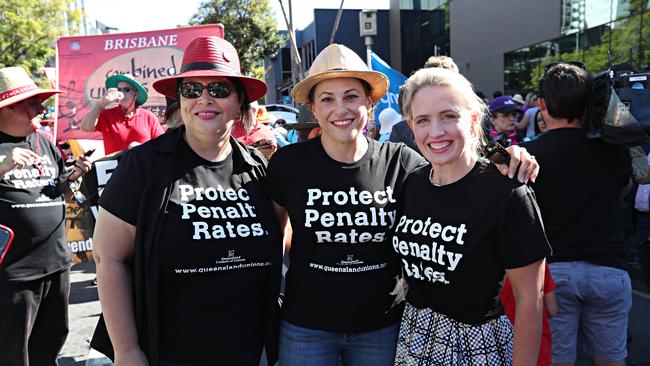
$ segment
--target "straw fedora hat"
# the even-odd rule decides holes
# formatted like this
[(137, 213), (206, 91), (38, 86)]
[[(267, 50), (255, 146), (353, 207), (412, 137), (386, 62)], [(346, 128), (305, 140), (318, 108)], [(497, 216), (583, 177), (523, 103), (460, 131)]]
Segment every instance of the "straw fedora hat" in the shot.
[(185, 50), (179, 74), (159, 80), (153, 83), (154, 89), (165, 96), (170, 98), (177, 99), (177, 90), (179, 79), (190, 77), (219, 77), (238, 78), (242, 83), (249, 102), (257, 101), (267, 93), (267, 86), (264, 81), (252, 77), (242, 76), (238, 54), (233, 45), (224, 39), (214, 36), (202, 36), (194, 39)]
[(304, 104), (309, 103), (309, 94), (313, 87), (318, 83), (325, 80), (335, 78), (357, 78), (365, 81), (371, 86), (370, 98), (374, 102), (384, 96), (388, 89), (389, 85), (389, 80), (383, 73), (369, 70), (367, 66), (364, 62), (354, 51), (340, 44), (331, 44), (318, 54), (313, 63), (309, 71), (309, 76), (297, 84), (293, 89), (291, 93), (293, 99), (299, 103)]
[(148, 97), (148, 92), (138, 81), (134, 79), (132, 75), (128, 74), (116, 74), (106, 79), (105, 84), (106, 88), (116, 88), (120, 82), (126, 82), (130, 84), (137, 89), (136, 105), (138, 106), (142, 105), (147, 101)]
[(43, 101), (53, 95), (61, 92), (60, 90), (50, 89), (41, 89), (36, 84), (22, 67), (8, 67), (0, 69), (0, 108), (3, 108), (34, 96), (39, 96), (40, 100)]

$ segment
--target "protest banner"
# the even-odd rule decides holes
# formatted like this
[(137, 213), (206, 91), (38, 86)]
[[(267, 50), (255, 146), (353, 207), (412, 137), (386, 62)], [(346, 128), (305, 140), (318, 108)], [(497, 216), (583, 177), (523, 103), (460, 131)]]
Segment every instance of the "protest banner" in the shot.
[(93, 162), (91, 171), (84, 175), (80, 190), (86, 199), (82, 206), (74, 202), (66, 203), (66, 225), (67, 243), (71, 250), (73, 255), (73, 263), (83, 262), (93, 260), (92, 253), (94, 228), (99, 209), (99, 198), (112, 173), (116, 168), (120, 159), (124, 155), (124, 151), (102, 158)]
[(118, 33), (88, 36), (64, 37), (59, 38), (56, 44), (56, 60), (58, 75), (58, 88), (64, 92), (58, 96), (57, 109), (57, 139), (101, 139), (101, 133), (87, 133), (79, 130), (79, 125), (82, 119), (90, 110), (93, 104), (105, 95), (105, 78), (118, 74), (130, 74), (147, 89), (149, 96), (148, 100), (143, 106), (158, 116), (162, 116), (166, 107), (165, 98), (151, 87), (155, 80), (169, 76), (175, 75), (181, 63), (185, 47), (197, 36), (224, 36), (223, 25), (217, 24), (133, 33)]

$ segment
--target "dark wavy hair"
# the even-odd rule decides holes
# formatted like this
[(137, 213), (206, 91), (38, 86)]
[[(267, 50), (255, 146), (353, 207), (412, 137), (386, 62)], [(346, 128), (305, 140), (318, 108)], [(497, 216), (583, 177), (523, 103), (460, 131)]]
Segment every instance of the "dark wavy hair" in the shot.
[(586, 109), (591, 98), (592, 90), (592, 79), (587, 71), (575, 65), (564, 63), (559, 63), (549, 68), (542, 76), (539, 81), (539, 97), (543, 98), (550, 116), (559, 119), (565, 119), (572, 120), (581, 117)]

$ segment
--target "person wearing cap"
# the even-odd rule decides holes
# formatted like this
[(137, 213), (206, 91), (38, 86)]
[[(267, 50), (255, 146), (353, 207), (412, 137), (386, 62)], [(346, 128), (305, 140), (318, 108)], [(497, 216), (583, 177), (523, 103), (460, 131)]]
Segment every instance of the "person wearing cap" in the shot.
[[(388, 79), (384, 74), (369, 70), (363, 60), (352, 50), (339, 44), (331, 44), (315, 58), (308, 76), (292, 89), (292, 98), (311, 109), (322, 131), (321, 136), (301, 143), (287, 146), (277, 151), (269, 163), (268, 192), (276, 203), (282, 224), (290, 217), (292, 232), (281, 327), (279, 361), (282, 366), (307, 365), (393, 365), (403, 298), (395, 295), (404, 291), (399, 260), (392, 252), (389, 234), (395, 223), (395, 213), (403, 183), (409, 174), (426, 163), (422, 157), (403, 144), (381, 143), (362, 134), (372, 112), (372, 104), (383, 96), (388, 88)], [(519, 149), (512, 158), (519, 161)], [(522, 174), (529, 174), (528, 169), (524, 168)], [(512, 174), (517, 163), (513, 162)]]
[(515, 94), (512, 96), (512, 100), (516, 102), (520, 107), (520, 110), (526, 104), (521, 94)]
[(519, 138), (516, 129), (516, 119), (520, 109), (520, 105), (509, 96), (501, 96), (494, 99), (489, 105), (490, 119), (492, 127), (489, 131), (488, 140), (498, 142), (506, 147), (519, 144)]
[(114, 358), (116, 366), (123, 365), (259, 365), (263, 345), (271, 365), (275, 357), (275, 327), (281, 271), (282, 237), (272, 204), (263, 191), (263, 179), (266, 174), (266, 159), (256, 150), (245, 146), (230, 135), (236, 119), (249, 119), (250, 102), (262, 98), (267, 90), (266, 84), (258, 79), (241, 75), (238, 54), (234, 47), (221, 37), (196, 37), (186, 48), (179, 73), (155, 82), (153, 86), (161, 95), (179, 100), (183, 124), (167, 133), (127, 152), (112, 175), (99, 201), (100, 209), (94, 236), (94, 255), (97, 262), (99, 296), (103, 311), (103, 322), (98, 327), (92, 342), (93, 347)]
[(84, 117), (80, 125), (81, 130), (88, 132), (101, 131), (106, 155), (119, 151), (131, 148), (163, 134), (164, 132), (160, 123), (153, 113), (141, 107), (148, 99), (147, 90), (129, 74), (117, 74), (106, 79), (105, 84), (107, 89), (105, 94)]
[(86, 156), (78, 158), (70, 168), (66, 169), (58, 148), (44, 136), (36, 131), (33, 123), (44, 110), (42, 103), (51, 96), (62, 91), (39, 88), (22, 67), (8, 67), (0, 69), (0, 223), (12, 229), (15, 235), (13, 243), (0, 267), (0, 342), (2, 349), (2, 363), (8, 365), (54, 365), (68, 333), (68, 319), (67, 312), (70, 281), (71, 253), (66, 241), (65, 224), (65, 199), (69, 200), (72, 195), (68, 183), (77, 179), (91, 168)]
[(393, 127), (402, 120), (402, 116), (398, 112), (391, 108), (386, 108), (380, 112), (378, 119), (380, 123), (380, 136), (378, 141), (383, 142), (388, 141), (392, 131)]

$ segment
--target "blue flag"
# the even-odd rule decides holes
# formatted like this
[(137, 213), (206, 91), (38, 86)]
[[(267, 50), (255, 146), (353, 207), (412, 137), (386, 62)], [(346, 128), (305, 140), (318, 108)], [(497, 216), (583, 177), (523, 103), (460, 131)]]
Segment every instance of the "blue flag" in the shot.
[(389, 88), (385, 96), (384, 96), (375, 103), (375, 123), (379, 126), (379, 121), (378, 117), (381, 111), (387, 108), (391, 108), (400, 113), (401, 113), (398, 102), (399, 88), (403, 85), (407, 78), (407, 77), (392, 68), (376, 54), (369, 50), (371, 57), (371, 69), (385, 74), (388, 78), (390, 82)]

